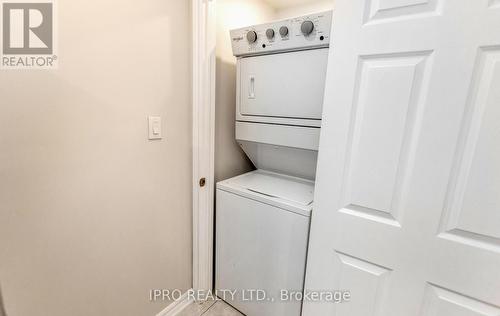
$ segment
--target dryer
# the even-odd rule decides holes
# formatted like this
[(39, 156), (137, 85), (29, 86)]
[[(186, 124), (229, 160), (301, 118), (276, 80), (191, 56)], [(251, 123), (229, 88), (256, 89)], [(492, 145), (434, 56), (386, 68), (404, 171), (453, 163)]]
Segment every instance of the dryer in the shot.
[(237, 58), (236, 139), (247, 155), (258, 169), (264, 169), (309, 179), (315, 179), (317, 155), (319, 140), (329, 47), (332, 12), (328, 11), (261, 25), (247, 27), (231, 31), (233, 53)]
[[(231, 31), (233, 50), (237, 63), (236, 140), (258, 170), (218, 183), (216, 193), (216, 290), (223, 294), (225, 290), (236, 291), (236, 296), (223, 295), (225, 300), (248, 316), (300, 316), (302, 301), (281, 301), (281, 291), (299, 292), (303, 290), (310, 219), (313, 203), (315, 174), (322, 114), (323, 99), (329, 48), (332, 12), (330, 11), (265, 24), (247, 27)], [(248, 296), (252, 290), (263, 290), (267, 296), (264, 302)]]

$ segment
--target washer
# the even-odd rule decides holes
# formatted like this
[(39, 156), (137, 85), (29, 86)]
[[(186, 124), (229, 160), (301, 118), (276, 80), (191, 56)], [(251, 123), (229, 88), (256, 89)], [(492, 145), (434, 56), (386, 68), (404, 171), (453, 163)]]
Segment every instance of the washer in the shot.
[[(273, 316), (300, 316), (302, 303), (298, 301), (280, 301), (281, 291), (301, 292), (304, 286), (304, 279), (310, 219), (314, 190), (314, 182), (270, 172), (258, 170), (247, 174), (218, 183), (217, 187), (216, 240), (216, 287), (219, 291), (219, 296), (246, 315)], [(236, 294), (233, 298), (226, 290), (237, 290)], [(259, 301), (264, 292), (266, 296), (265, 301)], [(258, 289), (262, 292), (251, 292)]]

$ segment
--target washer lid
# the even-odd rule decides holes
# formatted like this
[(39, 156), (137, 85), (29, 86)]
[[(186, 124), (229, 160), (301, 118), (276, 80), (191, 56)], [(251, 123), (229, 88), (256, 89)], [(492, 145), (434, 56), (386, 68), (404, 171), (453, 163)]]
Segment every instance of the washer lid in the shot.
[(250, 195), (259, 197), (258, 199), (264, 202), (273, 202), (283, 208), (291, 210), (295, 209), (299, 209), (310, 212), (313, 203), (314, 191), (314, 182), (312, 181), (261, 170), (258, 170), (218, 183), (218, 188), (236, 193), (240, 193), (245, 192), (246, 197)]

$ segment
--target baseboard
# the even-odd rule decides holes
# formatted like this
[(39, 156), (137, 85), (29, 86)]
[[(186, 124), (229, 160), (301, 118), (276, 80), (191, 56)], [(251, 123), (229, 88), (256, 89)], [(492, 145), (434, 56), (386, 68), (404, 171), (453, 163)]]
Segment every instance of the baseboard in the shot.
[(178, 314), (183, 310), (189, 305), (194, 302), (193, 297), (188, 295), (188, 293), (193, 290), (188, 290), (178, 299), (173, 302), (163, 310), (155, 316), (174, 316)]

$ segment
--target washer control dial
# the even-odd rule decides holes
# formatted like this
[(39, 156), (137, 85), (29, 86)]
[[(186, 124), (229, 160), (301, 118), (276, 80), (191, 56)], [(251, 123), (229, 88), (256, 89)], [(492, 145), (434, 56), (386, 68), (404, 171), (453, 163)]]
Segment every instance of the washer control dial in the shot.
[(313, 31), (315, 26), (314, 27), (314, 23), (311, 21), (304, 21), (301, 26), (301, 30), (304, 35), (306, 36), (310, 35)]
[(266, 30), (266, 35), (269, 40), (273, 39), (275, 37), (275, 33), (274, 29), (270, 28)]
[(289, 31), (288, 27), (284, 26), (282, 26), (279, 31), (279, 32), (281, 36), (281, 37), (285, 38), (284, 37), (288, 36), (289, 32)]
[(255, 43), (257, 40), (257, 33), (254, 31), (249, 31), (246, 36), (249, 43)]

